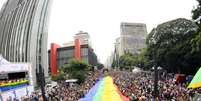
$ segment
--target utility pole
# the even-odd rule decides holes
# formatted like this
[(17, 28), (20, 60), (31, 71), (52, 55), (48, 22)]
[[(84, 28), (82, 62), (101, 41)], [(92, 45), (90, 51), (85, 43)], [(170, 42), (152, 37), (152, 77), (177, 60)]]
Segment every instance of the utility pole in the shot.
[(47, 101), (47, 99), (45, 95), (45, 84), (44, 71), (42, 68), (41, 64), (39, 64), (39, 78), (41, 91), (42, 93), (43, 101)]
[(155, 73), (154, 80), (154, 98), (156, 99), (157, 98), (159, 93), (158, 90), (158, 70), (155, 64), (154, 66), (154, 75)]
[[(154, 99), (156, 99), (157, 98), (159, 93), (158, 90), (158, 70), (156, 62), (156, 53), (157, 52), (153, 51), (153, 55), (154, 65)], [(153, 40), (154, 45), (156, 45), (156, 40)], [(155, 35), (157, 31), (156, 30), (155, 28), (155, 33), (154, 33)]]

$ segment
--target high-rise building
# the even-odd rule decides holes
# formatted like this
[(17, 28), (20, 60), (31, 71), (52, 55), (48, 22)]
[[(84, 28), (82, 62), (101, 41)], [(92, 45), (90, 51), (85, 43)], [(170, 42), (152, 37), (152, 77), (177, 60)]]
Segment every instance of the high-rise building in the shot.
[(115, 47), (114, 53), (119, 56), (120, 50), (121, 52), (120, 41), (120, 37), (118, 37), (118, 39), (117, 37), (114, 45), (114, 49)]
[(139, 54), (139, 49), (144, 48), (146, 46), (145, 41), (147, 33), (146, 24), (140, 23), (127, 23), (123, 22), (125, 23), (121, 23), (121, 27), (120, 44), (120, 55), (122, 55), (127, 52), (133, 54)]
[(113, 62), (116, 62), (114, 64), (117, 69), (119, 66), (120, 53), (121, 49), (120, 44), (120, 37), (119, 37), (117, 38), (116, 39), (114, 46), (114, 57)]
[[(89, 34), (87, 32), (79, 31), (76, 35), (75, 33), (74, 40), (79, 39), (80, 41), (81, 46), (82, 45), (87, 44), (90, 46), (91, 46), (91, 42)], [(67, 47), (70, 46), (74, 45), (74, 41), (70, 41), (68, 42), (63, 44), (63, 46)]]
[(80, 44), (89, 44), (87, 45), (91, 46), (91, 42), (89, 34), (86, 32), (81, 31), (75, 35), (74, 38), (75, 40), (78, 39), (80, 40)]
[[(0, 12), (0, 54), (8, 60), (8, 61), (13, 62), (30, 62), (32, 65), (33, 69), (33, 73), (36, 74), (36, 70), (39, 66), (39, 64), (41, 64), (44, 70), (45, 76), (48, 76), (48, 62), (47, 45), (48, 31), (47, 33), (48, 24), (48, 20), (49, 10), (51, 2), (51, 0), (7, 0), (7, 1), (3, 6)], [(35, 74), (34, 81), (35, 82), (36, 80), (36, 76)]]

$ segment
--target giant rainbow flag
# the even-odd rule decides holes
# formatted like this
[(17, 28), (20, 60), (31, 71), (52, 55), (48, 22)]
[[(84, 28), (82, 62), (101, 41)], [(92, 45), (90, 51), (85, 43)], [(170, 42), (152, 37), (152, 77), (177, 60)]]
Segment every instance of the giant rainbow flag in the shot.
[(106, 77), (105, 77), (99, 80), (89, 91), (85, 96), (85, 97), (79, 100), (80, 101), (129, 101), (129, 99), (121, 94), (121, 93), (117, 87), (113, 82), (113, 81), (112, 77), (108, 76)]
[(201, 86), (201, 67), (197, 72), (193, 78), (191, 82), (188, 86), (188, 88), (194, 88), (192, 89), (196, 88), (200, 88)]

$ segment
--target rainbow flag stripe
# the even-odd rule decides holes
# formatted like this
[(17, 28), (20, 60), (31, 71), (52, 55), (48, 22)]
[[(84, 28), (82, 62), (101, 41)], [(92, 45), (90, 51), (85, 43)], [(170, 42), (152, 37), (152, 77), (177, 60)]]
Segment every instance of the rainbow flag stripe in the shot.
[(121, 93), (118, 88), (113, 82), (113, 81), (112, 77), (108, 76), (106, 77), (105, 77), (99, 80), (95, 85), (96, 86), (93, 86), (85, 96), (85, 97), (79, 100), (80, 101), (129, 101), (129, 99), (121, 94)]

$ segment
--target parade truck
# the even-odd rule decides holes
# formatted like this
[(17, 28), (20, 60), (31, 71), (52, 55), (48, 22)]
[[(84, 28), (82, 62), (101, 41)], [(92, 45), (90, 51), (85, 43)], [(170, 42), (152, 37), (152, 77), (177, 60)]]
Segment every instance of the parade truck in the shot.
[(14, 101), (14, 99), (15, 99), (20, 101), (21, 98), (26, 96), (30, 96), (33, 91), (34, 93), (34, 88), (33, 83), (32, 74), (31, 70), (32, 72), (31, 64), (29, 63), (10, 63), (6, 64), (1, 64), (0, 67), (0, 101)]

